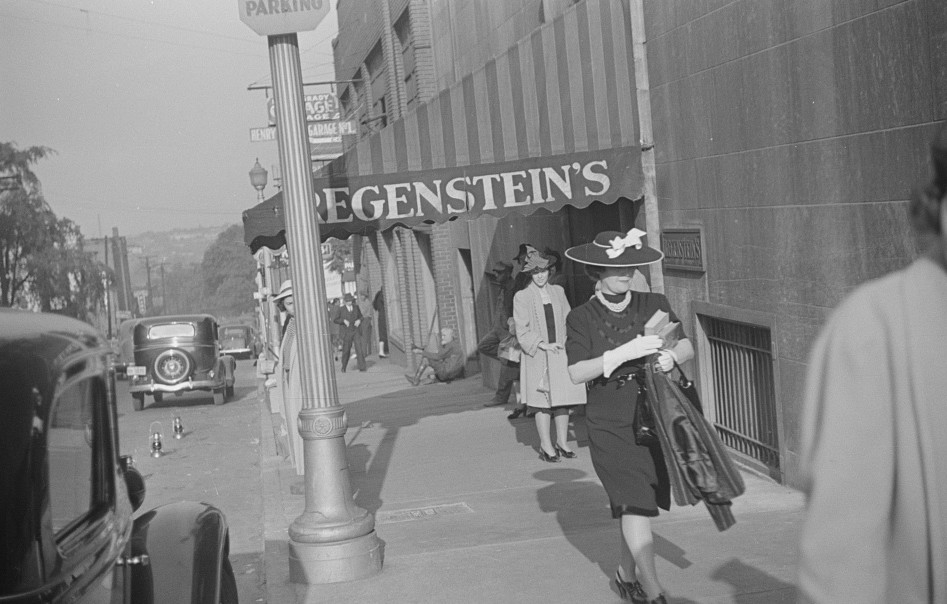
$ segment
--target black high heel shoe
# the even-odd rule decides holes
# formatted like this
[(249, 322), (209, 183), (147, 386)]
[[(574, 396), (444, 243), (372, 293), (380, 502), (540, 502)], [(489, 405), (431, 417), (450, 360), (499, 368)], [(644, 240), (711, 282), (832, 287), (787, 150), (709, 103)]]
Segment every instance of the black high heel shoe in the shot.
[(557, 453), (563, 457), (571, 459), (577, 457), (576, 453), (572, 451), (568, 451), (562, 448), (557, 444), (555, 446)]
[[(620, 596), (623, 600), (632, 602), (634, 604), (651, 604), (639, 581), (627, 582), (622, 579), (618, 570), (616, 572), (614, 581), (619, 592)], [(657, 602), (664, 600), (655, 600)], [(663, 599), (664, 596), (659, 597)]]
[(525, 405), (521, 405), (513, 410), (513, 412), (508, 415), (506, 419), (513, 420), (525, 415), (527, 411), (527, 407)]
[(539, 457), (542, 461), (552, 463), (556, 463), (561, 461), (560, 457), (558, 453), (554, 456), (547, 454), (540, 446), (539, 453)]

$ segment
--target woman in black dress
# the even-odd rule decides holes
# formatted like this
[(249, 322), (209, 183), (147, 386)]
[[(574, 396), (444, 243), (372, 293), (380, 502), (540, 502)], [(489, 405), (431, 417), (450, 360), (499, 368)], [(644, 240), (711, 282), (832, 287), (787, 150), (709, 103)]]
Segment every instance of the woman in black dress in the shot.
[(567, 352), (570, 375), (574, 383), (586, 383), (588, 387), (586, 418), (592, 463), (610, 499), (613, 518), (620, 519), (622, 554), (615, 582), (623, 599), (638, 603), (664, 602), (663, 589), (656, 575), (650, 517), (658, 516), (658, 508), (668, 510), (670, 506), (669, 482), (660, 448), (640, 446), (635, 443), (632, 425), (637, 399), (637, 383), (632, 377), (649, 359), (664, 371), (672, 370), (675, 362), (682, 363), (694, 356), (692, 344), (682, 336), (672, 349), (663, 349), (663, 341), (656, 335), (643, 335), (645, 324), (658, 309), (667, 312), (671, 321), (677, 321), (665, 295), (632, 291), (631, 286), (636, 267), (658, 262), (664, 254), (641, 243), (642, 230), (633, 229), (626, 234), (614, 231), (600, 233), (592, 243), (571, 248), (564, 253), (571, 260), (584, 264), (588, 275), (598, 284), (595, 297), (571, 311), (567, 319)]

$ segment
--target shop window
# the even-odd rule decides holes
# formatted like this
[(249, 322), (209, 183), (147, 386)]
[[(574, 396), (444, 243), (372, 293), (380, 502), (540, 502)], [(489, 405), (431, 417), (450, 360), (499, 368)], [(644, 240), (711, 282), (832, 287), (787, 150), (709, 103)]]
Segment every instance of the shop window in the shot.
[(403, 88), (406, 105), (409, 111), (416, 106), (418, 99), (415, 46), (409, 11), (405, 10), (394, 26), (394, 30), (401, 50), (400, 65), (403, 81)]

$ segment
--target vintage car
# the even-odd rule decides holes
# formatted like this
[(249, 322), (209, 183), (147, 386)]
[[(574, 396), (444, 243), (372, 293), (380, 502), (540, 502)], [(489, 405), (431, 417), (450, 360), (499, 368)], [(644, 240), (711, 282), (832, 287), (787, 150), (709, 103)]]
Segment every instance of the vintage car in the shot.
[(222, 353), (231, 355), (236, 359), (249, 359), (258, 357), (260, 347), (256, 332), (253, 328), (245, 325), (225, 325), (220, 327), (220, 337), (219, 337)]
[(178, 395), (195, 390), (212, 391), (215, 404), (222, 404), (233, 397), (235, 360), (232, 356), (221, 353), (218, 338), (218, 328), (216, 320), (208, 314), (153, 317), (137, 320), (133, 331), (134, 353), (135, 364), (126, 368), (129, 379), (129, 390), (133, 398), (133, 406), (136, 411), (143, 409), (146, 394), (152, 396), (156, 402), (160, 402), (166, 392)]
[(145, 497), (144, 479), (127, 456), (120, 456), (112, 351), (105, 340), (91, 326), (65, 317), (0, 308), (0, 429), (0, 603), (41, 603), (50, 602), (166, 604), (195, 603), (208, 604), (237, 603), (236, 583), (229, 559), (229, 531), (222, 511), (205, 503), (181, 502), (160, 506), (133, 518)]

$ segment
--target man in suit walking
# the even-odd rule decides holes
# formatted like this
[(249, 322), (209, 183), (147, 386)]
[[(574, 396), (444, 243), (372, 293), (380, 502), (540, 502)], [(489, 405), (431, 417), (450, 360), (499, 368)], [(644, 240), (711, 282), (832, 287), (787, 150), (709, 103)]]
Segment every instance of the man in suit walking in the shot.
[(362, 340), (358, 331), (362, 321), (362, 316), (359, 309), (354, 303), (354, 297), (350, 294), (345, 294), (343, 304), (335, 321), (340, 327), (340, 336), (342, 340), (341, 365), (341, 371), (345, 373), (353, 344), (354, 342), (358, 369), (362, 372), (366, 371), (366, 366)]

